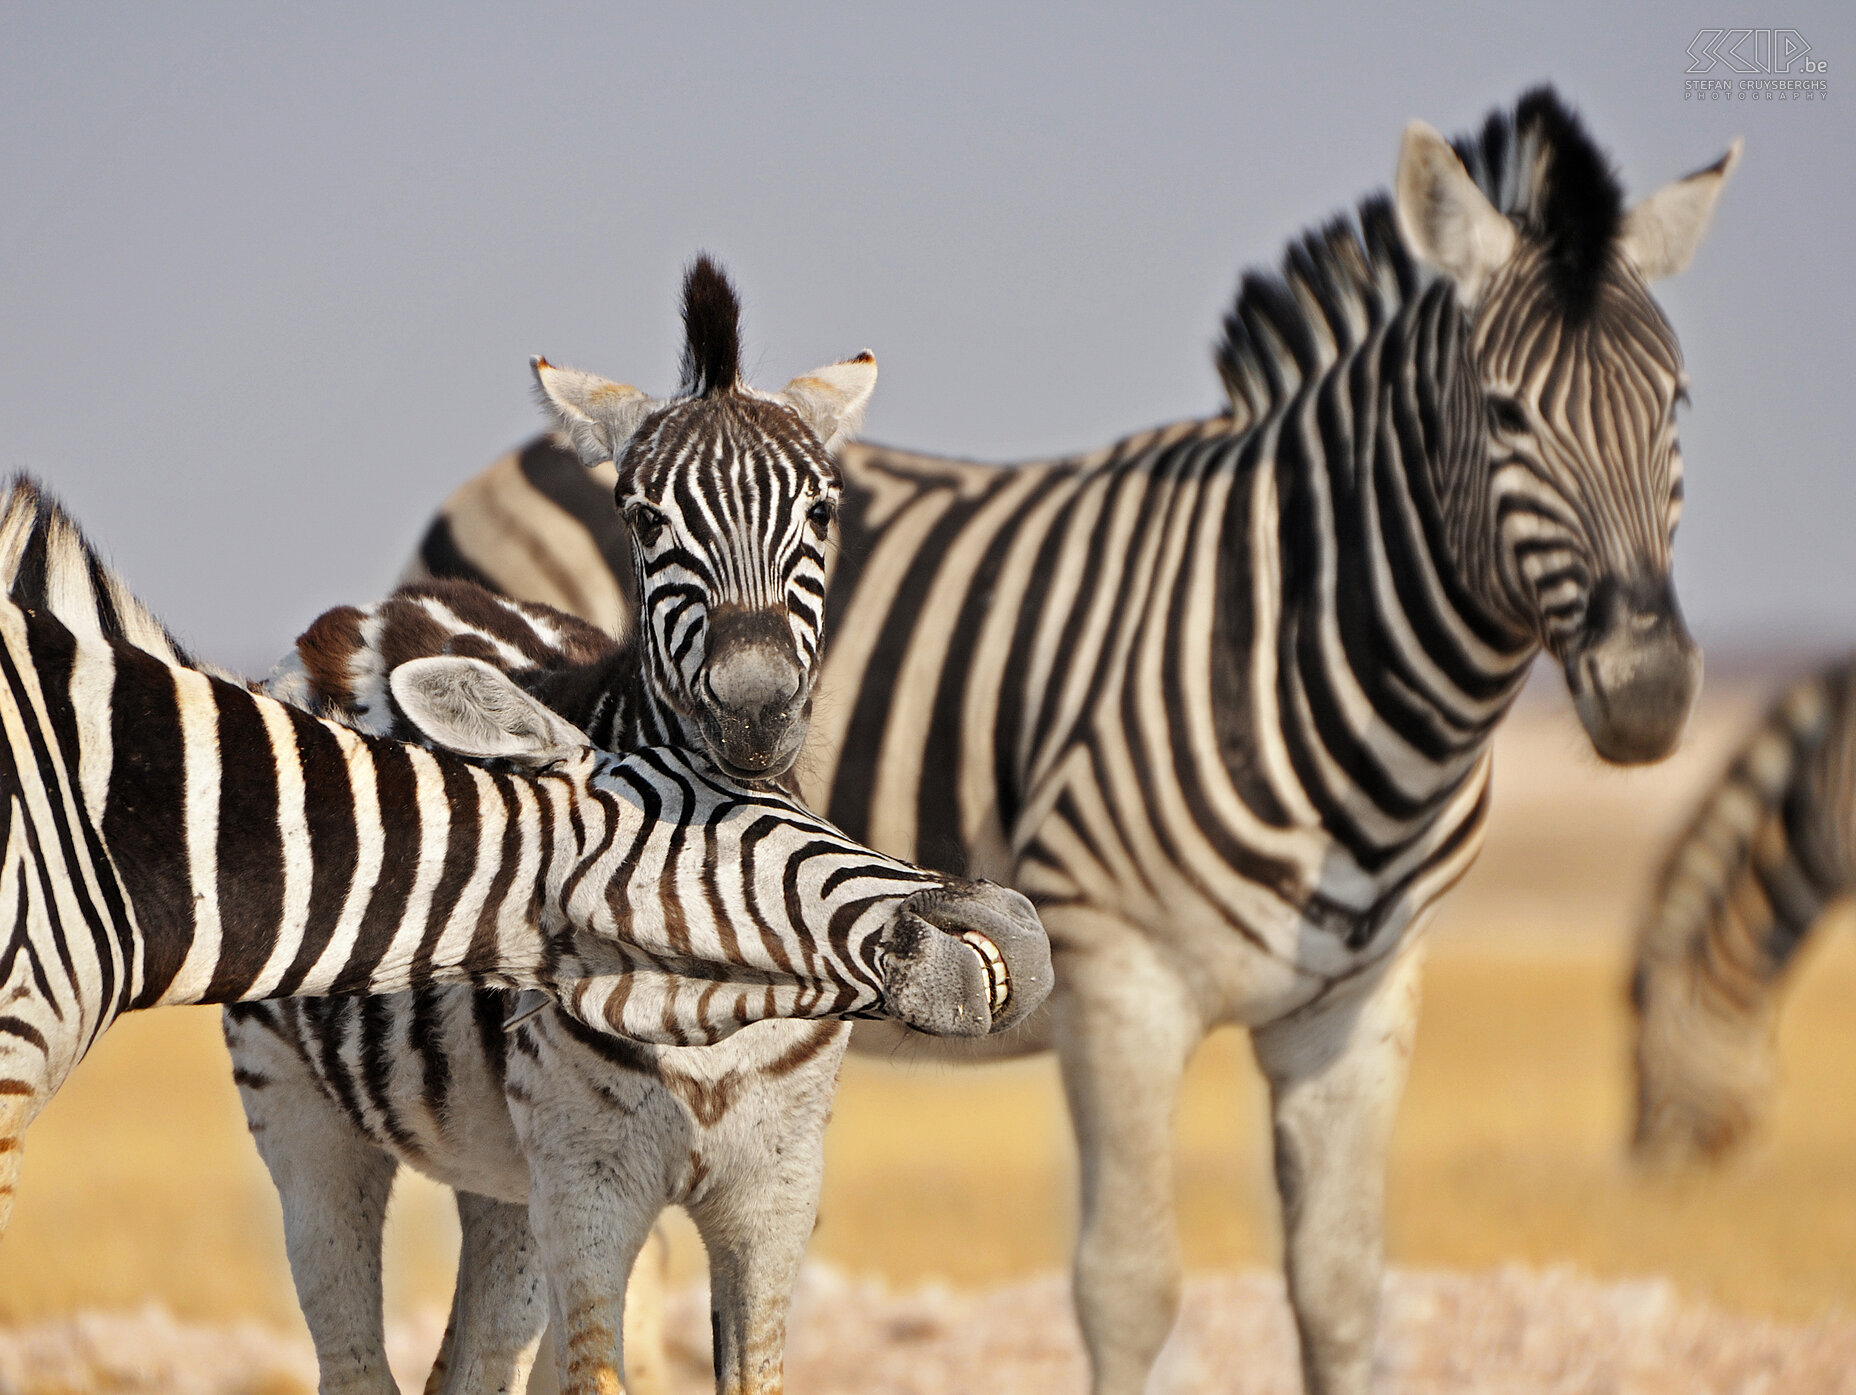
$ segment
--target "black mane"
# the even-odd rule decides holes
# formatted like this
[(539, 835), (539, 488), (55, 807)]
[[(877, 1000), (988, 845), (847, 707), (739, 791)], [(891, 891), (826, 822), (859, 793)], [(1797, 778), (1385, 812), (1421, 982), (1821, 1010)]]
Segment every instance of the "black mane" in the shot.
[(1457, 138), (1452, 147), (1490, 201), (1544, 247), (1549, 268), (1548, 285), (1566, 315), (1576, 321), (1589, 315), (1624, 213), (1622, 189), (1606, 155), (1594, 144), (1577, 117), (1548, 85), (1524, 93), (1512, 116), (1496, 111), (1487, 118), (1479, 139)]
[[(1316, 376), (1357, 341), (1359, 327), (1381, 324), (1430, 279), (1405, 249), (1388, 196), (1375, 193), (1355, 209), (1292, 241), (1279, 273), (1254, 271), (1244, 274), (1215, 359), (1235, 412), (1255, 422), (1304, 379)], [(1545, 248), (1549, 287), (1562, 313), (1575, 322), (1589, 316), (1623, 217), (1622, 192), (1608, 160), (1553, 90), (1544, 86), (1524, 94), (1512, 113), (1492, 112), (1478, 137), (1461, 137), (1452, 144), (1470, 174), (1493, 205)]]
[(686, 337), (681, 369), (681, 393), (686, 396), (709, 397), (734, 390), (740, 379), (739, 301), (723, 270), (706, 254), (699, 255), (686, 274), (683, 295), (683, 315)]

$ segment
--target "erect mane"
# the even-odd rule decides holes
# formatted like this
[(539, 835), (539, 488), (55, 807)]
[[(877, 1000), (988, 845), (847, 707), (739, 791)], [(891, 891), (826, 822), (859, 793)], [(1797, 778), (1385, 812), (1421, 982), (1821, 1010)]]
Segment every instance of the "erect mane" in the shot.
[(1580, 320), (1588, 316), (1623, 218), (1623, 193), (1607, 156), (1594, 144), (1577, 117), (1548, 85), (1524, 93), (1511, 116), (1497, 110), (1486, 119), (1479, 138), (1460, 137), (1451, 144), (1489, 201), (1545, 249), (1549, 269), (1548, 286), (1569, 319)]
[(709, 397), (736, 389), (740, 378), (739, 301), (722, 268), (704, 253), (688, 268), (683, 289), (683, 316), (686, 338), (682, 361), (680, 391), (684, 396)]
[[(1250, 271), (1242, 277), (1215, 361), (1237, 417), (1255, 422), (1308, 378), (1323, 371), (1435, 276), (1416, 263), (1402, 244), (1389, 198), (1381, 192), (1363, 199), (1352, 216), (1342, 215), (1291, 242), (1280, 272)], [(1524, 93), (1512, 114), (1497, 110), (1486, 119), (1479, 136), (1455, 139), (1453, 146), (1485, 196), (1546, 252), (1549, 289), (1561, 314), (1577, 322), (1590, 314), (1623, 217), (1623, 194), (1608, 160), (1550, 86)]]
[(103, 558), (68, 511), (28, 475), (17, 474), (0, 486), (0, 585), (14, 605), (51, 614), (75, 633), (125, 643), (170, 664), (240, 681), (226, 671), (197, 659), (185, 649)]

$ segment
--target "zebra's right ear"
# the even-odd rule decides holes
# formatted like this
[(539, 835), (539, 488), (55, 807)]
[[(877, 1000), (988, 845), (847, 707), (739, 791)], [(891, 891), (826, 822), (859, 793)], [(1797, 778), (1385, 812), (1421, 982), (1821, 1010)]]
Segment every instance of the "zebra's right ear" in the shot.
[(581, 462), (592, 467), (610, 459), (616, 461), (654, 403), (651, 397), (638, 389), (576, 370), (557, 367), (538, 356), (530, 360), (542, 403), (561, 432), (568, 436)]
[(480, 660), (455, 655), (414, 659), (393, 668), (389, 680), (393, 697), (410, 722), (434, 745), (473, 759), (503, 759), (530, 768), (544, 767), (588, 745), (586, 735), (517, 686), (505, 673)]
[(1454, 283), (1463, 305), (1474, 307), (1490, 275), (1510, 259), (1518, 242), (1515, 227), (1483, 194), (1448, 141), (1438, 131), (1421, 121), (1412, 121), (1404, 132), (1394, 184), (1394, 206), (1401, 236), (1412, 256), (1438, 269)]

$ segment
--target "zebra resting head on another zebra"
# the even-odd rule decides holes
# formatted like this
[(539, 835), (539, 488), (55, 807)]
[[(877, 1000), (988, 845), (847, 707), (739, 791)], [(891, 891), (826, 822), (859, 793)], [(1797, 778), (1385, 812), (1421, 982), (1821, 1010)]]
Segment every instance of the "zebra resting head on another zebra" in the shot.
[(706, 746), (721, 768), (740, 779), (775, 779), (789, 770), (805, 739), (823, 634), (826, 540), (843, 486), (828, 447), (856, 430), (878, 373), (870, 353), (798, 376), (777, 393), (758, 392), (740, 381), (738, 300), (726, 277), (708, 257), (698, 257), (684, 283), (685, 354), (678, 396), (658, 401), (635, 388), (533, 359), (532, 365), (542, 401), (584, 464), (616, 466), (615, 500), (630, 528), (638, 594), (645, 596), (643, 660), (646, 681), (662, 708), (689, 727), (687, 744)]
[(756, 1020), (897, 1014), (933, 1032), (984, 1032), (1033, 1009), (1049, 987), (1048, 950), (1029, 904), (1011, 891), (956, 882), (869, 851), (781, 795), (742, 786), (672, 748), (606, 753), (490, 666), (456, 655), (401, 667), (390, 676), (394, 700), (431, 748), (356, 733), (201, 670), (99, 559), (74, 523), (31, 482), (17, 479), (0, 502), (0, 724), (0, 1229), (10, 1211), (23, 1131), (104, 1029), (126, 1010), (162, 1005), (395, 991), (442, 982), (543, 989), (592, 1028), (680, 1046), (715, 1041)]
[(1636, 1017), (1636, 1101), (1633, 1150), (1640, 1161), (1661, 1165), (1717, 1160), (1743, 1144), (1767, 1112), (1775, 1085), (1774, 1037), (1782, 992), (1799, 951), (1832, 903), (1856, 891), (1856, 655), (1798, 680), (1773, 703), (1667, 854), (1640, 930), (1629, 998)]

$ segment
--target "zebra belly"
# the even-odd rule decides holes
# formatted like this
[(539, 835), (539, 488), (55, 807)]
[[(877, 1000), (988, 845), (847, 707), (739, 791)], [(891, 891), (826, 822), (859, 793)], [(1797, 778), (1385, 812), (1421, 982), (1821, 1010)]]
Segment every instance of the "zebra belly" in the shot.
[(529, 1170), (504, 1099), (503, 1020), (513, 995), (458, 986), (381, 996), (299, 1000), (286, 1005), (297, 1056), (317, 1089), (361, 1135), (406, 1165), (453, 1188), (516, 1203), (527, 1202)]
[(773, 1020), (752, 1024), (713, 1046), (681, 1048), (657, 1047), (590, 1032), (556, 1011), (540, 1013), (515, 1033), (509, 1060), (508, 1099), (517, 1130), (535, 1172), (583, 1177), (588, 1186), (650, 1205), (700, 1206), (732, 1193), (749, 1204), (762, 1186), (795, 1166), (806, 1172), (818, 1151), (849, 1033), (847, 1023)]
[(526, 1205), (533, 1167), (625, 1176), (628, 1190), (661, 1207), (778, 1165), (780, 1149), (768, 1141), (793, 1128), (805, 1136), (823, 1128), (849, 1032), (842, 1022), (757, 1022), (712, 1047), (660, 1048), (593, 1033), (549, 1008), (507, 1034), (500, 1027), (516, 995), (449, 988), (366, 998), (308, 999), (276, 1004), (297, 1070), (284, 1080), (274, 1062), (234, 1053), (234, 1068), (272, 1078), (259, 1098), (265, 1110), (292, 1109), (292, 1091), (313, 1090), (329, 1102), (358, 1134), (402, 1163), (450, 1187)]

